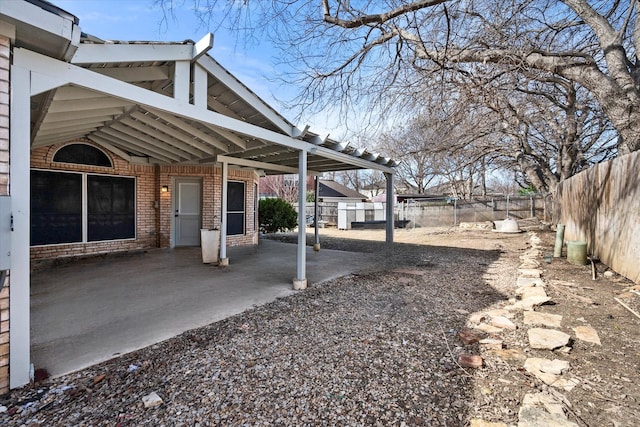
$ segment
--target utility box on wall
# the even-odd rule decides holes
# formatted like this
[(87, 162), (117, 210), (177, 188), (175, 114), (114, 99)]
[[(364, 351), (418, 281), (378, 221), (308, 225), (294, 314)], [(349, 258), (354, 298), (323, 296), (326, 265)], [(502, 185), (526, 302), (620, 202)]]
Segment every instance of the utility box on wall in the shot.
[(0, 196), (0, 270), (9, 270), (11, 265), (10, 261), (11, 245), (11, 226), (12, 222), (11, 205), (11, 196)]

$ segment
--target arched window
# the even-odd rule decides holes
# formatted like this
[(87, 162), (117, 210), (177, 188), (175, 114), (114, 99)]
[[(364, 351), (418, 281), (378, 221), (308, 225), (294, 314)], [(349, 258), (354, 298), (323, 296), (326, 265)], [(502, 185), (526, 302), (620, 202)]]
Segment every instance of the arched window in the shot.
[(86, 144), (78, 144), (69, 144), (59, 149), (55, 154), (53, 158), (54, 162), (68, 163), (94, 166), (109, 167), (113, 167), (110, 158), (101, 150), (93, 146)]

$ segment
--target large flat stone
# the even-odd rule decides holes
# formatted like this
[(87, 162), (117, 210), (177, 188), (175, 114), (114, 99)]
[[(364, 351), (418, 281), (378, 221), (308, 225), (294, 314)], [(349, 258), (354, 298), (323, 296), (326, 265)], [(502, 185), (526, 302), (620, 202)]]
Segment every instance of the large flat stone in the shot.
[(576, 334), (576, 338), (581, 340), (599, 345), (602, 345), (598, 334), (596, 330), (589, 326), (579, 326), (573, 328)]
[(559, 418), (555, 415), (548, 412), (542, 407), (538, 406), (522, 406), (519, 411), (518, 417), (519, 415), (518, 427), (578, 427), (578, 424), (572, 422), (565, 419)]
[(491, 325), (502, 329), (515, 330), (517, 329), (517, 326), (510, 320), (507, 317), (503, 316), (495, 316), (497, 317), (493, 317), (491, 321)]
[(516, 283), (516, 287), (521, 287), (544, 286), (544, 282), (541, 278), (537, 277), (518, 277)]
[(547, 297), (546, 290), (542, 287), (525, 287), (516, 289), (516, 294), (521, 296), (521, 299), (524, 300), (534, 297)]
[(533, 373), (532, 371), (538, 371), (555, 375), (560, 375), (565, 372), (569, 370), (570, 366), (569, 362), (556, 359), (551, 360), (543, 358), (528, 358), (525, 362), (524, 366), (526, 370)]
[(549, 313), (544, 313), (533, 311), (524, 311), (524, 325), (530, 325), (535, 326), (540, 325), (545, 326), (551, 328), (557, 328), (561, 327), (562, 316)]
[(553, 350), (565, 346), (569, 343), (571, 336), (558, 330), (541, 328), (532, 328), (527, 331), (530, 346), (535, 349), (544, 349)]
[(518, 269), (518, 276), (521, 277), (540, 278), (542, 275), (542, 271), (541, 269), (521, 268), (522, 269)]
[(544, 297), (540, 296), (538, 297), (532, 297), (520, 300), (513, 304), (509, 306), (505, 306), (504, 308), (511, 311), (516, 310), (533, 310), (533, 308), (544, 304), (552, 300), (550, 297)]

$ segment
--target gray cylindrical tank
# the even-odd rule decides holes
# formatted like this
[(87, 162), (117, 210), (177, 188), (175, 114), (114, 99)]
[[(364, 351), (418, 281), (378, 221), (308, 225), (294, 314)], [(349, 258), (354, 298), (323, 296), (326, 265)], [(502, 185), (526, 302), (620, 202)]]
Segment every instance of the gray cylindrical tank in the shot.
[(568, 241), (567, 244), (567, 258), (568, 262), (578, 265), (584, 265), (588, 263), (587, 254), (587, 243), (582, 241)]

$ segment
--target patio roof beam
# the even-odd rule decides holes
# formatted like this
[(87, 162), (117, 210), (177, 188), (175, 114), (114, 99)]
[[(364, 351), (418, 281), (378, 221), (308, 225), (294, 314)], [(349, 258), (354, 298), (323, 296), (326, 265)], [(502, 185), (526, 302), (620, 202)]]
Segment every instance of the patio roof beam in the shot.
[(161, 141), (170, 146), (174, 146), (181, 151), (196, 157), (201, 157), (206, 153), (190, 146), (190, 145), (172, 138), (168, 135), (148, 127), (148, 126), (131, 118), (127, 118), (120, 121), (123, 124), (130, 128), (137, 130), (143, 135), (147, 135), (156, 140)]
[(59, 101), (57, 101), (51, 105), (49, 111), (53, 113), (81, 111), (100, 108), (119, 107), (127, 107), (132, 105), (132, 103), (117, 98), (101, 96), (101, 97), (88, 98), (84, 99), (74, 99)]
[(71, 119), (91, 119), (95, 117), (108, 116), (112, 119), (124, 112), (124, 107), (118, 107), (116, 108), (113, 107), (109, 108), (99, 108), (99, 109), (71, 112), (49, 113), (45, 118), (42, 124), (53, 122), (63, 121)]
[(103, 142), (109, 143), (117, 147), (120, 147), (124, 150), (132, 151), (141, 155), (150, 157), (156, 159), (158, 162), (168, 164), (175, 163), (175, 161), (161, 154), (155, 153), (150, 152), (146, 149), (128, 142), (120, 140), (107, 134), (94, 134), (89, 137), (89, 139), (94, 140), (97, 138)]
[(95, 135), (91, 135), (87, 138), (109, 151), (117, 155), (128, 162), (131, 162), (131, 156), (123, 150), (115, 146), (106, 140)]
[(135, 112), (130, 116), (141, 122), (164, 133), (192, 146), (197, 149), (213, 156), (217, 151), (210, 145), (196, 140), (192, 134), (187, 134), (179, 130), (172, 128), (161, 121), (153, 118), (150, 113), (146, 114), (142, 112)]
[(96, 133), (98, 136), (102, 136), (117, 143), (117, 142), (130, 144), (138, 148), (147, 155), (158, 156), (162, 159), (177, 162), (189, 159), (188, 157), (184, 157), (159, 147), (158, 146), (132, 137), (125, 133), (112, 128), (102, 128)]
[(160, 46), (156, 45), (144, 44), (104, 43), (106, 44), (84, 44), (80, 45), (71, 60), (72, 64), (116, 63), (129, 62), (137, 63), (142, 62), (178, 61), (182, 60), (191, 61), (193, 58), (193, 43), (175, 45), (177, 44), (164, 44)]
[(229, 131), (224, 129), (218, 128), (207, 123), (201, 123), (206, 127), (212, 131), (228, 140), (240, 148), (246, 150), (247, 146), (247, 142), (233, 133)]
[[(276, 171), (289, 174), (295, 174), (299, 173), (298, 168), (283, 166), (271, 163), (261, 162), (221, 155), (216, 156), (217, 161), (222, 163), (226, 162), (226, 163), (235, 165), (248, 167), (256, 169), (260, 169)], [(320, 172), (310, 170), (306, 174), (314, 176), (320, 174)]]
[(114, 118), (110, 116), (99, 116), (83, 119), (60, 120), (56, 121), (46, 121), (41, 124), (40, 128), (40, 132), (46, 131), (54, 129), (77, 128), (82, 125), (94, 125), (110, 121)]
[(138, 67), (120, 67), (98, 68), (91, 68), (91, 70), (100, 74), (121, 80), (127, 82), (137, 82), (163, 80), (169, 79), (169, 66), (140, 66)]
[(228, 146), (217, 139), (201, 131), (186, 123), (179, 118), (167, 113), (158, 110), (154, 108), (149, 108), (150, 112), (163, 120), (192, 135), (225, 152), (229, 151)]
[(34, 148), (45, 146), (54, 143), (64, 142), (71, 139), (80, 138), (84, 137), (85, 135), (98, 129), (102, 125), (100, 124), (98, 125), (72, 131), (67, 130), (63, 130), (58, 132), (52, 132), (46, 135), (41, 136), (37, 136), (34, 140), (31, 146)]
[(236, 79), (225, 69), (212, 58), (208, 56), (204, 56), (198, 60), (199, 64), (213, 76), (252, 107), (273, 124), (288, 135), (291, 136), (294, 134), (294, 126), (288, 122), (274, 110), (270, 108), (254, 93)]
[(164, 141), (156, 139), (152, 135), (139, 131), (120, 122), (112, 124), (103, 130), (112, 129), (120, 132), (128, 137), (137, 139), (141, 142), (146, 143), (165, 151), (165, 152), (174, 154), (183, 160), (191, 160), (195, 157), (189, 155), (190, 153), (186, 152), (175, 145), (164, 143)]

